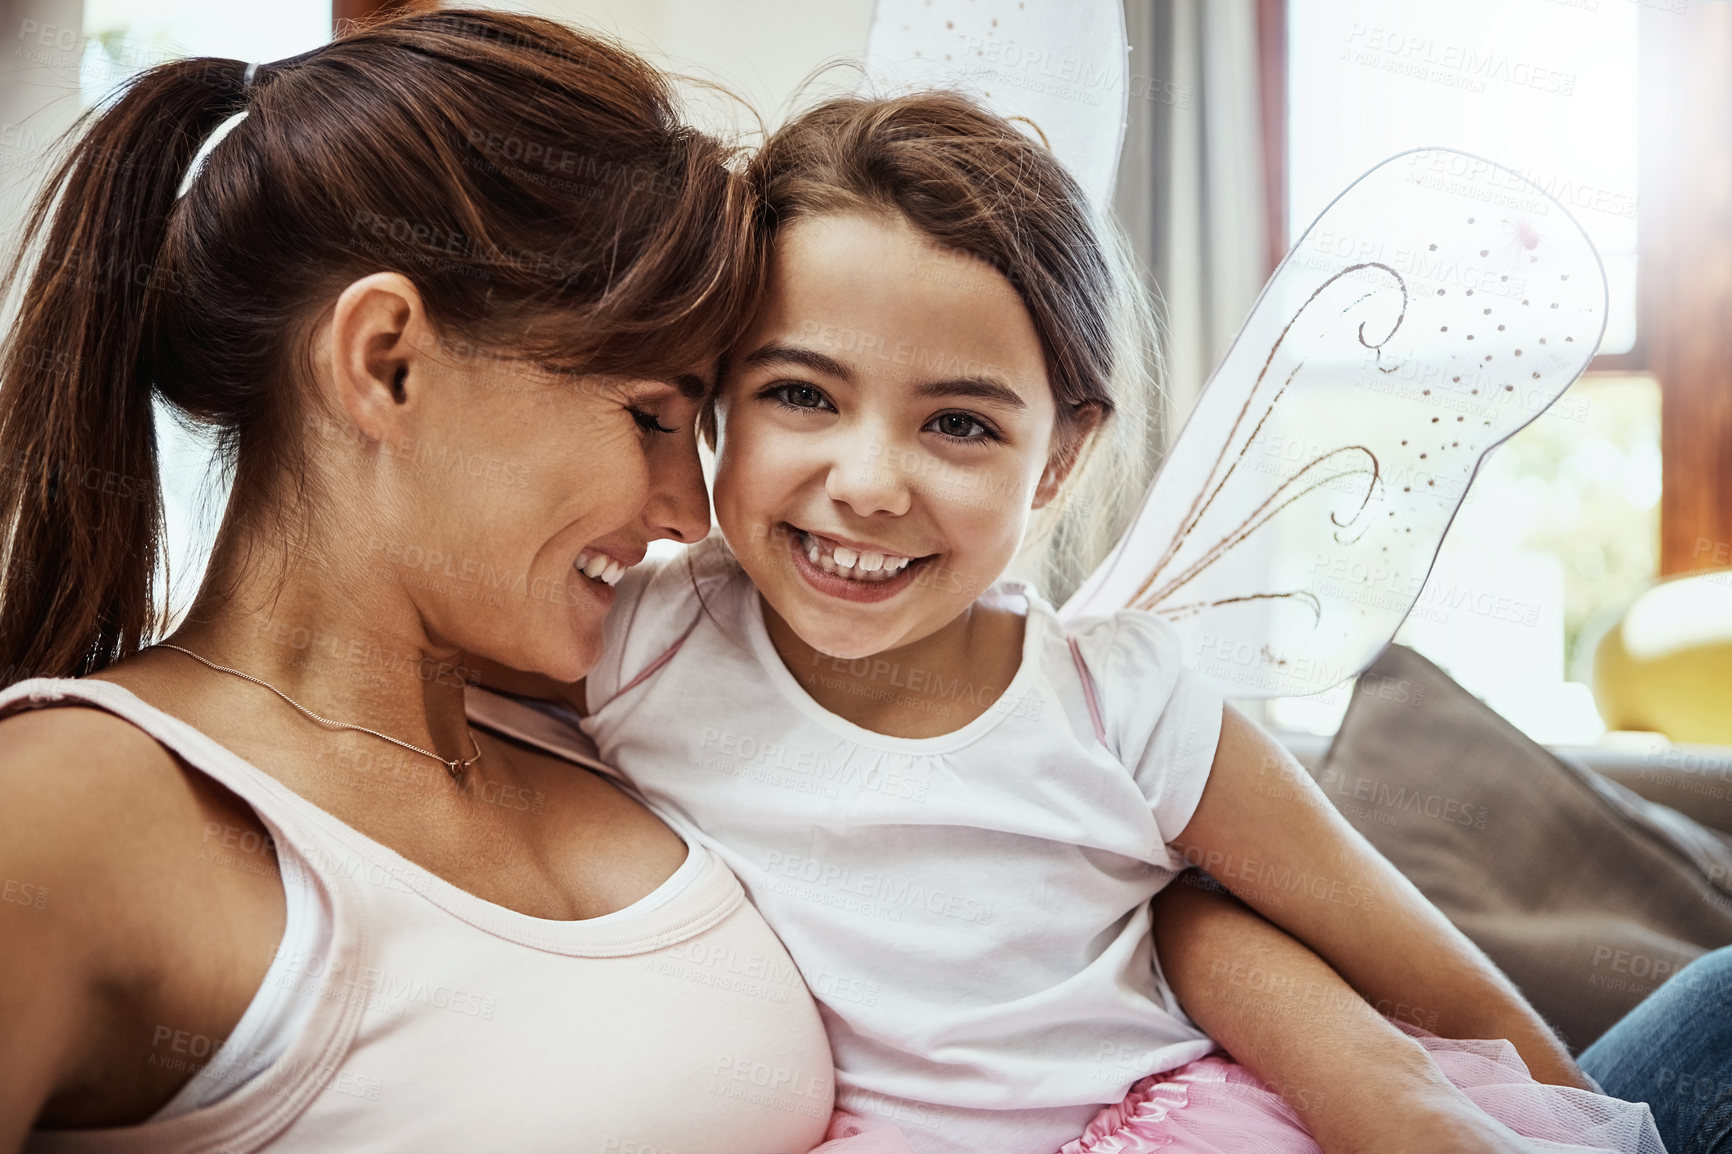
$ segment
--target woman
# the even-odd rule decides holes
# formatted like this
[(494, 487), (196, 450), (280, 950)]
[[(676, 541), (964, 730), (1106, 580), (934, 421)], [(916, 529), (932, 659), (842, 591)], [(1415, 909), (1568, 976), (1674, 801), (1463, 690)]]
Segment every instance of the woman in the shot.
[[(1, 666), (26, 679), (0, 695), (0, 871), (0, 1150), (399, 1149), (810, 1150), (830, 1117), (832, 1067), (818, 1018), (784, 954), (720, 863), (605, 779), (465, 724), (463, 653), (571, 681), (593, 662), (612, 582), (655, 538), (696, 539), (709, 521), (690, 430), (709, 365), (751, 298), (758, 268), (725, 150), (678, 121), (665, 80), (629, 52), (541, 20), (447, 11), (395, 19), (276, 65), (190, 59), (151, 69), (95, 116), (29, 222), (39, 256), (5, 355), (0, 393)], [(169, 643), (145, 649), (161, 555), (152, 409), (158, 399), (217, 431), (235, 474), (233, 493), (202, 592)], [(752, 982), (717, 983), (716, 957), (755, 959)]]

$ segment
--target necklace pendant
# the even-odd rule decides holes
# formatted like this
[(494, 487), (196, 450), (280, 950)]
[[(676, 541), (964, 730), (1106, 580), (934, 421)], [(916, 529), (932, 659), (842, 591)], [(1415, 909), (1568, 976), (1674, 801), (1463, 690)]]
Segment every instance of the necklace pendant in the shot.
[(445, 766), (453, 781), (461, 785), (466, 769), (481, 759), (482, 751), (472, 729), (466, 725), (464, 730), (470, 738), (474, 753), (467, 759), (446, 759), (433, 752), (373, 729), (353, 723), (338, 721), (320, 716), (265, 680), (231, 667), (220, 665), (183, 647), (167, 642), (157, 642), (155, 647), (178, 651), (214, 671), (231, 675), (268, 690), (310, 720), (329, 729), (339, 729), (368, 734), (404, 749), (440, 762)]

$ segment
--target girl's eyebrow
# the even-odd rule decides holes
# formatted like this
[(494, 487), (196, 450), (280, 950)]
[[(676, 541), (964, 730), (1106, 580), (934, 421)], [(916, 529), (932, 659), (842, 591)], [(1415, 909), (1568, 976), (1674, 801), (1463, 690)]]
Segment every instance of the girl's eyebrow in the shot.
[[(1027, 409), (1027, 403), (1020, 394), (998, 379), (979, 375), (922, 383), (914, 388), (915, 395), (929, 399), (938, 398), (967, 397), (993, 402), (1014, 410)], [(815, 350), (779, 341), (771, 341), (761, 346), (743, 359), (742, 367), (760, 367), (773, 364), (787, 364), (796, 365), (846, 381), (854, 380), (853, 372), (839, 360)]]
[(997, 403), (1013, 410), (1025, 409), (1027, 405), (1022, 396), (1005, 384), (993, 378), (979, 377), (966, 377), (925, 383), (915, 387), (916, 396), (927, 398), (968, 397)]
[(843, 380), (853, 380), (853, 373), (841, 361), (812, 349), (777, 341), (771, 341), (761, 346), (743, 359), (742, 368), (759, 367), (772, 364), (789, 364), (796, 365)]

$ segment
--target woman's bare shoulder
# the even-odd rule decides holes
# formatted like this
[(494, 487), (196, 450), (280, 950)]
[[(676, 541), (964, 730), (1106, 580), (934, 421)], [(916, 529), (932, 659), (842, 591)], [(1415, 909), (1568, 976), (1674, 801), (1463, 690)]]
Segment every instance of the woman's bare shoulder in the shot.
[(61, 820), (77, 827), (122, 816), (137, 821), (141, 803), (154, 810), (174, 792), (184, 790), (184, 776), (175, 758), (147, 734), (119, 716), (92, 707), (66, 706), (24, 711), (0, 720), (0, 788), (9, 803), (0, 808), (0, 822), (36, 827)]
[(125, 719), (95, 707), (68, 705), (22, 711), (0, 720), (0, 780), (7, 781), (8, 797), (14, 788), (28, 789), (46, 799), (60, 797), (72, 800), (89, 791), (101, 793), (118, 789), (127, 793), (165, 784), (179, 772), (175, 759), (150, 736)]
[[(164, 881), (142, 829), (169, 803), (177, 766), (157, 744), (123, 720), (89, 708), (61, 707), (18, 713), (0, 721), (0, 909), (0, 1021), (0, 1066), (17, 1072), (20, 1082), (0, 1094), (0, 1114), (18, 1111), (31, 1118), (65, 1082), (87, 1066), (104, 1033), (101, 991), (149, 981), (148, 940), (136, 937), (141, 911), (149, 908), (149, 887)], [(10, 1044), (32, 1038), (28, 1050)]]
[[(139, 954), (141, 932), (155, 939), (158, 920), (175, 914), (165, 896), (187, 891), (184, 881), (212, 871), (199, 868), (198, 851), (212, 824), (257, 828), (258, 819), (247, 806), (215, 782), (188, 768), (146, 733), (119, 717), (94, 708), (67, 706), (25, 711), (0, 720), (0, 866), (8, 879), (47, 893), (42, 912), (53, 910), (54, 939), (72, 949), (88, 949), (107, 968), (109, 978), (122, 979), (129, 958), (148, 968), (150, 959)], [(117, 943), (128, 946), (116, 955), (107, 951)]]
[(118, 716), (82, 706), (59, 706), (15, 714), (0, 721), (0, 941), (0, 1068), (20, 1071), (27, 1084), (0, 1089), (0, 1113), (44, 1114), (60, 1124), (107, 1125), (135, 1115), (176, 1088), (150, 1082), (148, 1031), (141, 1035), (138, 1022), (176, 1022), (217, 1037), (233, 1026), (258, 983), (281, 931), (283, 893), (275, 877), (213, 866), (212, 837), (236, 829), (263, 834), (258, 818), (246, 804), (208, 777), (184, 765), (147, 734)]
[(171, 827), (188, 812), (191, 788), (177, 761), (149, 736), (121, 718), (91, 707), (58, 707), (17, 713), (0, 721), (0, 846), (4, 846), (7, 878), (47, 891), (61, 935), (85, 941), (103, 938), (153, 875), (160, 886), (165, 818)]

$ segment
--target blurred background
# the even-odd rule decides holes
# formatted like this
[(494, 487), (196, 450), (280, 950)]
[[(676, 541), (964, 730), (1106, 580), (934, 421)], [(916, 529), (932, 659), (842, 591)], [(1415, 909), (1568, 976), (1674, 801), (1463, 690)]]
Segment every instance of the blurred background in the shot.
[[(1519, 171), (1574, 212), (1605, 258), (1612, 304), (1606, 339), (1592, 369), (1556, 406), (1488, 457), (1401, 637), (1539, 741), (1568, 744), (1644, 740), (1606, 732), (1650, 729), (1640, 716), (1603, 716), (1589, 687), (1595, 646), (1657, 579), (1715, 569), (1723, 605), (1732, 587), (1732, 258), (1732, 3), (1664, 0), (1125, 0), (1131, 52), (1129, 132), (1114, 205), (1164, 303), (1170, 391), (1158, 436), (1176, 429), (1288, 244), (1350, 181), (1392, 153), (1431, 144), (1482, 155)], [(0, 59), (0, 231), (10, 238), (58, 134), (133, 72), (178, 54), (270, 61), (316, 46), (338, 26), (397, 6), (313, 0), (5, 0)], [(608, 32), (692, 81), (702, 118), (749, 138), (827, 85), (852, 86), (820, 66), (864, 53), (872, 0), (531, 0), (490, 6), (535, 12)], [(175, 597), (190, 597), (223, 494), (212, 485), (202, 444), (163, 420)], [(1349, 685), (1315, 697), (1268, 702), (1264, 719), (1287, 730), (1332, 734), (1353, 691)], [(1692, 601), (1682, 608), (1697, 639), (1732, 641), (1732, 626)], [(716, 81), (742, 102), (702, 87)]]

